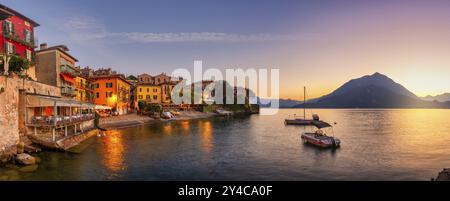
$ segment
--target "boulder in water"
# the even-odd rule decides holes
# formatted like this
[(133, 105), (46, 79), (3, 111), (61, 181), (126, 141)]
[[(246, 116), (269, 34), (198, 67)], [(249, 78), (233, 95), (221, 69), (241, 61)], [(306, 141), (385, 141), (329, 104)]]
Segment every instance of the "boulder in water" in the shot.
[(25, 165), (34, 165), (36, 163), (36, 159), (32, 156), (28, 154), (24, 153), (20, 154), (19, 153), (16, 157), (16, 161), (20, 164)]

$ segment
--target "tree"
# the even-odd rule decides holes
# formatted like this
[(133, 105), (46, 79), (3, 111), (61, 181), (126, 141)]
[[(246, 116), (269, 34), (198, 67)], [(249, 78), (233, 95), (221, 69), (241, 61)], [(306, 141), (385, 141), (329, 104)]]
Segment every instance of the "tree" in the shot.
[(11, 72), (13, 72), (17, 74), (21, 74), (24, 70), (26, 70), (30, 67), (31, 63), (26, 59), (16, 55), (1, 55), (2, 62), (0, 68), (4, 71), (5, 75), (6, 75)]
[(0, 69), (3, 71), (4, 75), (8, 75), (9, 69), (9, 62), (11, 58), (11, 55), (6, 54), (2, 54), (0, 55), (1, 61), (0, 59), (1, 64), (0, 65)]
[(130, 75), (125, 79), (130, 80), (138, 80), (138, 78), (133, 75)]
[(19, 74), (26, 70), (30, 67), (30, 62), (26, 59), (19, 56), (14, 56), (16, 55), (12, 56), (9, 62), (9, 70), (10, 72), (14, 72), (18, 74)]
[(138, 103), (138, 107), (140, 111), (143, 111), (146, 107), (146, 102), (144, 101), (139, 101)]

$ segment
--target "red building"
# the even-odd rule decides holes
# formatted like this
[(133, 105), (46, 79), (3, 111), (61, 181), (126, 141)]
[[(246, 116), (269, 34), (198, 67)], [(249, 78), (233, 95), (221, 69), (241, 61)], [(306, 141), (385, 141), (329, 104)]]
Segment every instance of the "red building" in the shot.
[[(4, 54), (17, 55), (28, 59), (32, 62), (34, 59), (34, 50), (36, 46), (34, 36), (34, 28), (40, 25), (31, 19), (12, 9), (4, 5), (0, 4), (0, 22), (2, 27), (0, 37), (0, 54)], [(33, 77), (34, 75), (30, 76)]]

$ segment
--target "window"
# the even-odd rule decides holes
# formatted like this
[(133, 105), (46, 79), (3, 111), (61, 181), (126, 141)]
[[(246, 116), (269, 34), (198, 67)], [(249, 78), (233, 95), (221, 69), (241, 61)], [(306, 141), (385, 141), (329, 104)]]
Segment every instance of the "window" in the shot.
[(158, 98), (157, 94), (156, 96), (155, 94), (153, 97), (154, 100), (157, 100)]
[(146, 98), (148, 100), (150, 100), (150, 95), (147, 95)]
[(153, 92), (158, 92), (158, 90), (159, 89), (155, 88), (154, 87)]
[(147, 88), (147, 94), (149, 92), (149, 88)]
[(8, 34), (14, 34), (14, 24), (12, 22), (8, 21), (4, 21), (4, 29), (7, 35)]
[(113, 87), (113, 83), (106, 83), (106, 88), (112, 88)]
[(32, 42), (31, 37), (31, 31), (25, 29), (24, 32), (24, 34), (25, 42), (30, 43)]
[(142, 97), (144, 96), (140, 95), (139, 94), (138, 99), (142, 100), (144, 98)]
[(27, 49), (26, 52), (26, 57), (30, 62), (32, 59), (32, 52), (31, 51)]
[(110, 97), (109, 96), (109, 92), (106, 92), (106, 98)]
[(139, 92), (142, 92), (142, 88), (139, 88)]
[(7, 53), (10, 54), (15, 54), (15, 47), (12, 43), (8, 42), (6, 42), (7, 44)]
[(99, 98), (99, 92), (96, 93), (96, 98)]

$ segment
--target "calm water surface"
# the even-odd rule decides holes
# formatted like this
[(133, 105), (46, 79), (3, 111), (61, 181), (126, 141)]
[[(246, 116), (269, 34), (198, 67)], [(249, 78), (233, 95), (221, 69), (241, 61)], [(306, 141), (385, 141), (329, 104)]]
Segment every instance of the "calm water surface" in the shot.
[(285, 126), (282, 121), (290, 114), (302, 114), (302, 110), (286, 109), (273, 116), (263, 116), (255, 115), (243, 118), (221, 118), (175, 122), (147, 125), (120, 130), (108, 131), (106, 137), (94, 137), (77, 147), (69, 153), (44, 152), (37, 155), (42, 161), (35, 172), (25, 173), (14, 167), (0, 168), (0, 180), (429, 180), (445, 167), (450, 167), (450, 110), (313, 110), (327, 122), (337, 122), (333, 133), (342, 140), (342, 148), (335, 150), (323, 150), (302, 144), (300, 138), (300, 133), (311, 129), (295, 126)]

